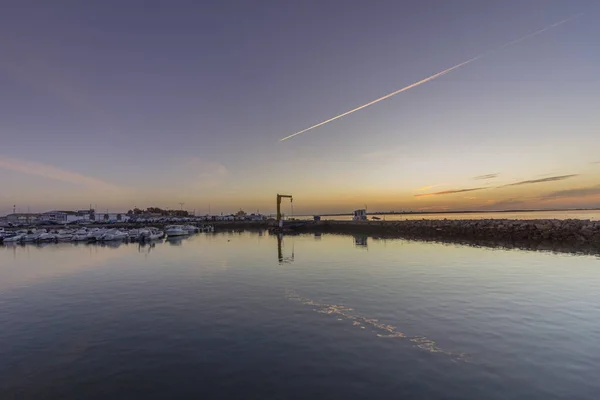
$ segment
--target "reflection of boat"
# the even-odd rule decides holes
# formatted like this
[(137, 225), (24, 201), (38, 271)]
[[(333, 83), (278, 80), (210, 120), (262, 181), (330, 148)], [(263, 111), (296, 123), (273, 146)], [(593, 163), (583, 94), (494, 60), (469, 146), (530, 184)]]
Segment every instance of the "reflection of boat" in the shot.
[(184, 239), (184, 237), (180, 236), (167, 236), (166, 240), (169, 244), (177, 246), (181, 245)]
[(118, 241), (114, 240), (112, 241), (108, 241), (102, 242), (101, 246), (105, 247), (116, 248), (120, 247), (123, 242), (122, 241)]

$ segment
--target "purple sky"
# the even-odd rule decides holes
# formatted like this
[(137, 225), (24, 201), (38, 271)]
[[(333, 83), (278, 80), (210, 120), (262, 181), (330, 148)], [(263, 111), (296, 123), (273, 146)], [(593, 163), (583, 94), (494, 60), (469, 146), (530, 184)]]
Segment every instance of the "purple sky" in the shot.
[[(87, 207), (90, 203), (116, 211), (153, 206), (193, 209), (231, 212), (240, 208), (273, 212), (275, 193), (292, 192), (298, 212), (347, 211), (367, 203), (370, 209), (485, 209), (502, 208), (600, 206), (600, 122), (600, 52), (598, 48), (600, 2), (594, 0), (414, 1), (111, 1), (84, 2), (4, 0), (0, 14), (0, 215), (10, 212), (14, 203), (20, 211)], [(388, 100), (284, 142), (279, 139), (441, 71), (474, 56), (581, 12), (583, 16)], [(498, 175), (474, 180), (477, 175)]]

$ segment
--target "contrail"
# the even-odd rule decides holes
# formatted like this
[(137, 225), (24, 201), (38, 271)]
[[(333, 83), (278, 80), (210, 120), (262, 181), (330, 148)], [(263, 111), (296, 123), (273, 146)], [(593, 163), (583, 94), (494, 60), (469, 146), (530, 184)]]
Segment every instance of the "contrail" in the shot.
[(426, 78), (395, 91), (353, 109), (331, 118), (305, 129), (280, 139), (280, 142), (309, 131), (348, 115), (377, 103), (420, 85), (440, 77), (452, 71), (475, 61), (483, 57), (518, 43), (529, 38), (536, 36), (546, 31), (570, 21), (581, 16), (583, 14), (579, 14), (561, 21), (517, 39), (509, 42), (492, 50), (487, 51), (475, 57)]

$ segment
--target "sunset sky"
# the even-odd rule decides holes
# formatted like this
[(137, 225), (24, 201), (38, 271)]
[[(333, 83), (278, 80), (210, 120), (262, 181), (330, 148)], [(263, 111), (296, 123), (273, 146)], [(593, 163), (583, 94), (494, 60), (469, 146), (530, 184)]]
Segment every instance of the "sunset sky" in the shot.
[[(274, 213), (276, 192), (294, 194), (294, 213), (345, 212), (368, 205), (369, 210), (494, 210), (534, 208), (600, 207), (600, 23), (599, 0), (544, 0), (282, 1), (99, 1), (91, 2), (10, 0), (2, 3), (0, 18), (0, 216), (11, 212), (14, 204), (20, 212), (86, 208), (91, 204), (114, 211), (153, 206), (194, 210), (199, 214), (243, 210)], [(582, 15), (367, 108), (286, 140), (280, 139), (414, 83), (485, 52), (578, 14)]]

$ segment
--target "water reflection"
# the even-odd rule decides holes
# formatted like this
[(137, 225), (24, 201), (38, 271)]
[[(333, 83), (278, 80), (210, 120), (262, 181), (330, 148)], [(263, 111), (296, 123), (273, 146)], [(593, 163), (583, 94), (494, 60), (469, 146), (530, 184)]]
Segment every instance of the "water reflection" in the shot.
[(356, 247), (358, 247), (368, 249), (368, 236), (364, 235), (353, 235), (355, 248)]
[(167, 237), (165, 240), (167, 243), (173, 246), (181, 246), (184, 240), (184, 238), (180, 236), (176, 236), (174, 237)]
[(146, 253), (146, 254), (150, 253), (151, 250), (155, 248), (157, 242), (163, 242), (161, 241), (151, 241), (149, 242), (139, 242), (138, 245), (138, 252), (142, 253)]
[(293, 290), (286, 290), (286, 298), (299, 303), (313, 307), (313, 311), (322, 314), (332, 315), (336, 316), (338, 320), (342, 320), (352, 321), (352, 325), (358, 328), (363, 329), (369, 328), (380, 338), (395, 338), (409, 341), (416, 347), (422, 350), (432, 353), (441, 353), (446, 355), (457, 361), (466, 361), (466, 354), (447, 351), (442, 349), (432, 340), (424, 336), (408, 336), (393, 325), (382, 323), (378, 319), (366, 317), (359, 314), (352, 308), (340, 305), (321, 303), (300, 296)]
[(283, 251), (283, 234), (278, 234), (276, 235), (277, 239), (278, 259), (279, 264), (290, 263), (294, 261), (294, 243), (292, 239), (292, 249), (291, 256), (285, 257), (284, 258)]

